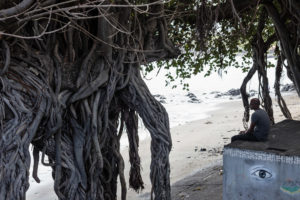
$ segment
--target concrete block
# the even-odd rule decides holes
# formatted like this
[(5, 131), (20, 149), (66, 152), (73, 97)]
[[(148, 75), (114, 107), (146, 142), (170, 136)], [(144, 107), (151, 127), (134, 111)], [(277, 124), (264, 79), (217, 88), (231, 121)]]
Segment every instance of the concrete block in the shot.
[(224, 173), (223, 176), (223, 200), (300, 200), (300, 121), (286, 120), (273, 126), (270, 132), (268, 142), (258, 142), (236, 141), (224, 147), (223, 164)]

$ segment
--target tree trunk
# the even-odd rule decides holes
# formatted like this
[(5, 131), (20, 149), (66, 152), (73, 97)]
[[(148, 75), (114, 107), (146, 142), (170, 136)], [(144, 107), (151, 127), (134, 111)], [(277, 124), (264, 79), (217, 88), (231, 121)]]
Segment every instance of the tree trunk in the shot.
[(292, 43), (287, 29), (285, 25), (280, 18), (278, 11), (272, 3), (264, 2), (264, 5), (275, 26), (276, 29), (279, 36), (280, 43), (282, 50), (282, 51), (286, 58), (289, 66), (293, 74), (293, 78), (296, 89), (299, 96), (300, 96), (300, 57), (297, 53), (297, 51), (295, 47)]
[[(117, 179), (120, 178), (122, 200), (126, 199), (127, 186), (124, 173), (124, 162), (120, 152), (120, 140), (125, 124), (129, 136), (131, 169), (130, 176), (130, 186), (137, 190), (144, 188), (140, 173), (140, 160), (138, 154), (138, 131), (135, 112), (139, 114), (152, 137), (151, 148), (151, 170), (152, 194), (155, 200), (170, 200), (170, 177), (169, 154), (172, 145), (167, 112), (159, 102), (152, 96), (140, 75), (140, 64), (176, 56), (178, 52), (168, 38), (163, 4), (156, 1), (150, 1), (149, 12), (154, 15), (147, 15), (131, 5), (117, 4), (111, 5), (110, 1), (92, 2), (79, 4), (63, 2), (54, 6), (47, 1), (35, 2), (24, 1), (32, 4), (25, 14), (21, 12), (14, 13), (20, 20), (11, 17), (11, 21), (17, 20), (20, 26), (12, 32), (3, 33), (1, 53), (3, 66), (0, 70), (0, 162), (0, 199), (11, 200), (23, 200), (29, 185), (28, 180), (30, 161), (29, 146), (31, 142), (34, 147), (34, 178), (38, 181), (39, 150), (42, 154), (41, 162), (53, 168), (54, 188), (59, 200), (113, 200), (117, 198)], [(49, 163), (45, 163), (45, 155), (49, 157)], [(0, 9), (0, 14), (8, 11)]]

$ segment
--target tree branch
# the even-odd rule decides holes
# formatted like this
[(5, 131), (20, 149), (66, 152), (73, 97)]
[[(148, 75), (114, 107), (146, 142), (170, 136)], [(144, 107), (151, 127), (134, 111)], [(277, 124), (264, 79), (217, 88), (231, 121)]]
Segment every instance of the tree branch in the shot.
[(2, 17), (8, 17), (22, 13), (24, 11), (30, 7), (34, 2), (34, 0), (23, 0), (22, 2), (18, 4), (13, 7), (6, 9), (0, 10), (0, 22)]

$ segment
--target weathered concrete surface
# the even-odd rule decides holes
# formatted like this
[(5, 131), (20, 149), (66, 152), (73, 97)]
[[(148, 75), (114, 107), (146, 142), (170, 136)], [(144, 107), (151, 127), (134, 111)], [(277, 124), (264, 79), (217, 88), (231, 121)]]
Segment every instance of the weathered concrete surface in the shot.
[(185, 178), (172, 185), (172, 200), (222, 200), (222, 170), (221, 172), (222, 166), (219, 164), (200, 171), (193, 175)]
[(285, 120), (272, 127), (269, 136), (269, 141), (265, 142), (254, 142), (236, 141), (233, 143), (228, 145), (224, 148), (223, 161), (224, 172), (223, 181), (223, 200), (300, 200), (300, 125), (300, 121)]
[(294, 156), (292, 155), (300, 156), (300, 121), (290, 120), (284, 120), (271, 127), (269, 135), (267, 142), (254, 142), (240, 141), (236, 141), (232, 143), (224, 146), (230, 148), (235, 148), (253, 150), (268, 152), (280, 155)]

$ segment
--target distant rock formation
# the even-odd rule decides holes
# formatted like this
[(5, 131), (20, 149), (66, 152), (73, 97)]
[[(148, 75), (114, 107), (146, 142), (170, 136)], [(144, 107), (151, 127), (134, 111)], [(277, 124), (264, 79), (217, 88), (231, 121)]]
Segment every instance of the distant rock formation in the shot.
[(284, 84), (286, 85), (282, 85), (281, 91), (284, 92), (288, 92), (295, 91), (295, 86), (292, 84)]
[[(226, 91), (228, 92), (222, 93), (218, 91), (214, 91), (209, 94), (214, 94), (216, 95), (213, 97), (218, 98), (225, 96), (229, 96), (231, 100), (232, 99), (234, 99), (231, 97), (239, 97), (239, 99), (241, 94), (240, 89), (229, 89), (231, 90)], [(254, 90), (250, 90), (248, 94), (249, 97), (255, 96), (258, 92)]]
[(240, 91), (240, 89), (231, 89), (229, 90), (225, 93), (223, 94), (226, 96), (237, 96), (241, 94)]
[(199, 99), (198, 99), (196, 95), (190, 92), (185, 96), (189, 97), (189, 98), (188, 102), (191, 103), (200, 103), (203, 102)]
[(153, 95), (160, 103), (165, 104), (166, 104), (166, 97), (162, 95), (158, 94), (154, 95)]

